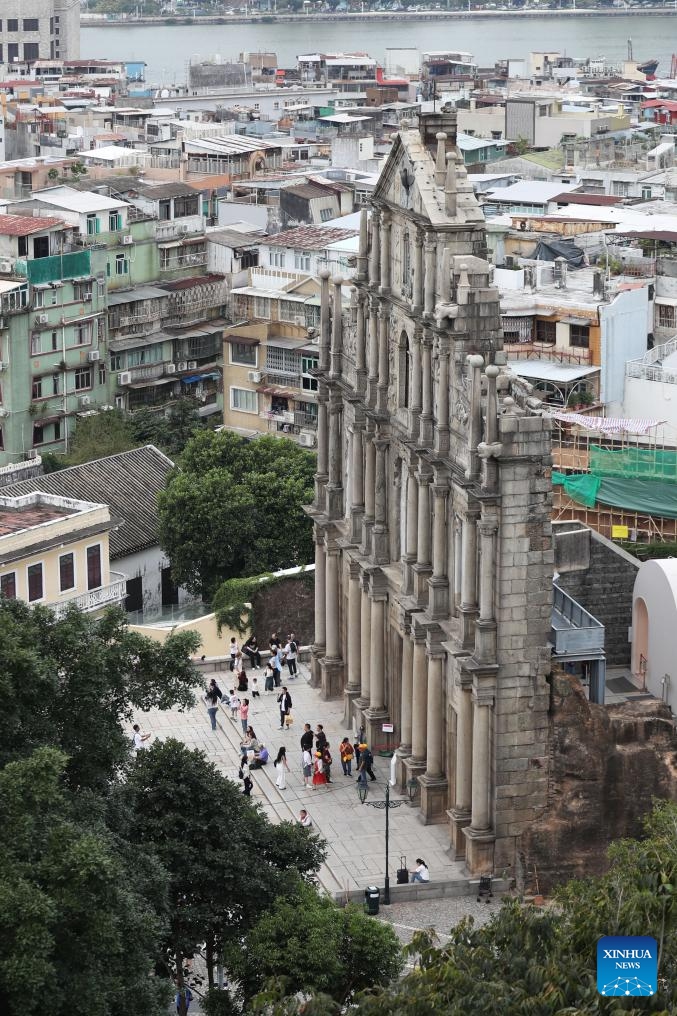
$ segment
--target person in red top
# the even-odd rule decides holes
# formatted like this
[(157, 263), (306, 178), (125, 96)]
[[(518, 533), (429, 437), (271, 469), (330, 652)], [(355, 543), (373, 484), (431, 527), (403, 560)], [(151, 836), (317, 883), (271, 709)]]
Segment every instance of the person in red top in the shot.
[(312, 779), (313, 787), (323, 785), (327, 783), (327, 778), (323, 767), (322, 752), (318, 751), (315, 754), (314, 770)]

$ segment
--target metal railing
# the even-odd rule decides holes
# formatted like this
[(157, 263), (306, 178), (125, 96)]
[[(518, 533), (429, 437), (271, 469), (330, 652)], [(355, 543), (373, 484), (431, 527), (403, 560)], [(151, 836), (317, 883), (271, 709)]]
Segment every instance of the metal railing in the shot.
[(58, 617), (62, 616), (70, 605), (84, 611), (90, 611), (122, 602), (126, 596), (126, 587), (127, 577), (121, 573), (110, 571), (111, 582), (100, 587), (61, 601), (55, 605), (50, 605)]

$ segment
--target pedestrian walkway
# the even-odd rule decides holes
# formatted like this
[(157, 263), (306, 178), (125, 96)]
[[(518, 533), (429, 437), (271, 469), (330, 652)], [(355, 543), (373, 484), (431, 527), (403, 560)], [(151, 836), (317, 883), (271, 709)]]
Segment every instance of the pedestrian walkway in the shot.
[[(327, 840), (328, 856), (318, 875), (321, 886), (332, 894), (362, 889), (371, 884), (382, 886), (385, 872), (385, 811), (360, 803), (355, 778), (343, 776), (337, 747), (345, 732), (342, 700), (322, 702), (318, 692), (310, 687), (308, 667), (300, 663), (298, 678), (286, 681), (293, 703), (294, 725), (288, 730), (280, 730), (277, 693), (250, 700), (249, 723), (270, 752), (271, 760), (263, 769), (252, 771), (253, 795), (272, 822), (297, 820), (302, 807), (310, 813), (315, 831)], [(223, 774), (237, 782), (242, 734), (240, 720), (232, 720), (228, 709), (219, 709), (217, 731), (212, 732), (205, 705), (197, 688), (198, 703), (192, 710), (154, 710), (134, 717), (144, 729), (161, 738), (177, 738), (191, 748), (202, 749)], [(390, 809), (390, 878), (393, 885), (400, 855), (405, 855), (411, 869), (417, 856), (422, 856), (429, 866), (432, 882), (464, 878), (463, 864), (450, 859), (447, 825), (423, 826), (409, 803), (392, 787), (391, 801), (403, 801), (402, 806)], [(332, 784), (309, 789), (302, 784), (300, 738), (305, 721), (313, 727), (322, 722), (333, 755)], [(383, 800), (391, 759), (375, 757), (374, 771), (378, 782), (369, 784), (369, 801)], [(280, 791), (275, 784), (276, 770), (272, 763), (281, 744), (286, 747), (289, 767), (286, 790)], [(213, 674), (223, 692), (231, 688), (231, 674), (227, 672)], [(258, 672), (259, 685), (263, 685), (263, 671)]]

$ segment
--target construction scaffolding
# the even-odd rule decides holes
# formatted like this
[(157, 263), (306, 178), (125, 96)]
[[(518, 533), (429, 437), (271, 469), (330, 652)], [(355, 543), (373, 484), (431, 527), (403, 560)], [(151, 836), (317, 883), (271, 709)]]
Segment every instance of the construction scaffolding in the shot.
[(553, 416), (552, 448), (553, 466), (553, 520), (558, 521), (579, 521), (608, 538), (627, 539), (636, 543), (677, 542), (677, 434), (674, 429), (659, 421), (585, 419), (579, 414), (559, 413)]

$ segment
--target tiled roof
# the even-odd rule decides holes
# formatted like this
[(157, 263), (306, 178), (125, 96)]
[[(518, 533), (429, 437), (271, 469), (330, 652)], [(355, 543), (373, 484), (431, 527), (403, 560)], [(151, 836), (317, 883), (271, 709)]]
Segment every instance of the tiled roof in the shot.
[(158, 541), (157, 494), (165, 488), (168, 475), (175, 464), (152, 444), (44, 475), (34, 477), (1, 488), (3, 497), (22, 495), (37, 490), (65, 497), (110, 505), (111, 516), (122, 520), (118, 527), (111, 530), (110, 537), (111, 559), (117, 559), (155, 545)]
[(25, 236), (30, 234), (44, 231), (54, 226), (63, 225), (63, 220), (55, 217), (46, 217), (15, 215), (0, 215), (0, 235), (13, 236)]
[(330, 244), (358, 235), (359, 231), (354, 229), (317, 226), (309, 225), (286, 230), (280, 233), (266, 237), (263, 242), (268, 245), (309, 250), (316, 249), (323, 249)]
[(26, 506), (0, 507), (0, 536), (21, 532), (48, 522), (63, 518), (76, 513), (76, 509), (39, 504)]

